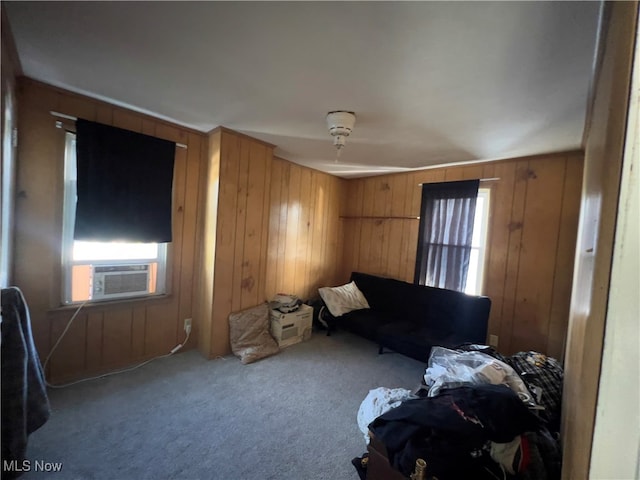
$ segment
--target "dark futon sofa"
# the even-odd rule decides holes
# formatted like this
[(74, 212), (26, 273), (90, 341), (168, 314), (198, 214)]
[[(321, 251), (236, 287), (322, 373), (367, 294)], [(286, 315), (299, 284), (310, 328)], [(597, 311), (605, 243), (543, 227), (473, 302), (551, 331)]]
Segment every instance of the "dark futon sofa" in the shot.
[(353, 311), (331, 320), (340, 329), (344, 329), (378, 343), (380, 354), (386, 348), (421, 361), (427, 362), (432, 346), (443, 346), (449, 348), (468, 342), (482, 344), (486, 342), (487, 329), (491, 302), (488, 297), (474, 296), (451, 290), (422, 286), (402, 281), (353, 271), (351, 278), (366, 298), (371, 308)]

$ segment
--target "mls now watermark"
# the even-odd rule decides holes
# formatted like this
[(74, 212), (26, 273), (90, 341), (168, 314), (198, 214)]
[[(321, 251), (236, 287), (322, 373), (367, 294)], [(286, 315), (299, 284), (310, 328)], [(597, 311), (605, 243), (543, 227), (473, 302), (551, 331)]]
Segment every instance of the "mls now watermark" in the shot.
[(3, 471), (8, 472), (28, 472), (32, 471), (39, 472), (60, 472), (63, 466), (63, 462), (50, 462), (39, 460), (32, 461), (28, 460), (19, 461), (17, 460), (10, 460), (12, 461), (3, 460)]

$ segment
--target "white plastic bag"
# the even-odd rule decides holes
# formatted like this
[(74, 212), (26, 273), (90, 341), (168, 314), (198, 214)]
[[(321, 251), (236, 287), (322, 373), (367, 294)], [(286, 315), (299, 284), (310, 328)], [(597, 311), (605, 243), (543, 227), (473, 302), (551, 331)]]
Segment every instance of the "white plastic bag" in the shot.
[(428, 397), (436, 396), (444, 388), (451, 388), (471, 384), (504, 384), (510, 387), (525, 403), (534, 404), (533, 398), (522, 380), (510, 366), (486, 354), (475, 351), (459, 352), (440, 347), (433, 347), (424, 376), (425, 382), (429, 388)]

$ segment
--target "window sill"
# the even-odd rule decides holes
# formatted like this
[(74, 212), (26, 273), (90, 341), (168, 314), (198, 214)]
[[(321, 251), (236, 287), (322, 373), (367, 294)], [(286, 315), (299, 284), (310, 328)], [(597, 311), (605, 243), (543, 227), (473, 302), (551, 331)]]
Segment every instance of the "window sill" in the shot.
[(52, 313), (78, 310), (81, 305), (83, 310), (94, 310), (98, 311), (111, 309), (113, 307), (128, 306), (132, 308), (143, 306), (158, 304), (165, 304), (170, 302), (174, 299), (174, 295), (170, 294), (160, 294), (143, 297), (115, 299), (100, 301), (90, 301), (86, 303), (80, 302), (67, 305), (62, 305), (49, 309), (47, 313)]

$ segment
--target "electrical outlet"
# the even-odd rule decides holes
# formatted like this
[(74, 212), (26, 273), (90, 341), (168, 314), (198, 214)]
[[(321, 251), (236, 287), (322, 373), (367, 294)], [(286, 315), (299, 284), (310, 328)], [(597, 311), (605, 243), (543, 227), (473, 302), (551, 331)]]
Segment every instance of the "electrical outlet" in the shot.
[(192, 325), (192, 319), (190, 318), (188, 318), (184, 320), (184, 328), (185, 332), (190, 333)]
[(489, 345), (495, 348), (499, 347), (498, 346), (499, 337), (496, 335), (490, 335), (489, 338)]

